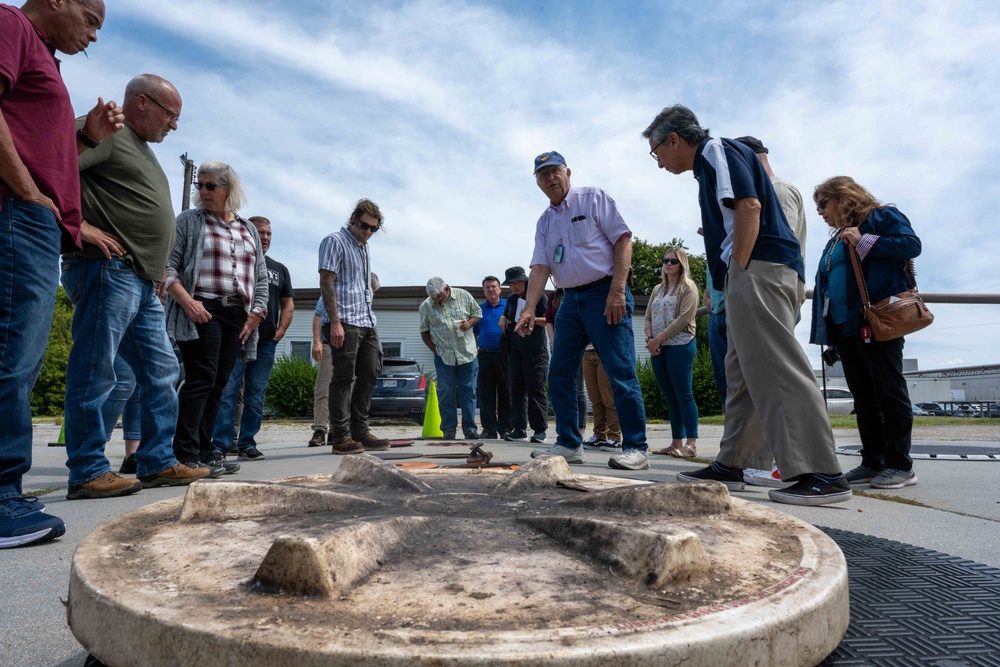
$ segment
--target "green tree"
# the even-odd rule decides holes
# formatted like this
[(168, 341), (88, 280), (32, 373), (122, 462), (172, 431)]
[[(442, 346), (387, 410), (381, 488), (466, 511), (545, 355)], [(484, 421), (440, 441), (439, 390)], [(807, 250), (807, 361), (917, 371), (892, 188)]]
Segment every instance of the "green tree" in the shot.
[(63, 288), (58, 286), (51, 327), (41, 371), (29, 397), (29, 401), (33, 416), (57, 416), (63, 413), (65, 397), (65, 372), (72, 343), (72, 326), (73, 306)]

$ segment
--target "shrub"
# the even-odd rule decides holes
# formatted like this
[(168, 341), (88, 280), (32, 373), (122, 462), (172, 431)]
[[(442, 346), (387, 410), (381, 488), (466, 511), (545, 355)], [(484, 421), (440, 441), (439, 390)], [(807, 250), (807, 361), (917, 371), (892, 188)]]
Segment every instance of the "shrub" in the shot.
[(283, 355), (275, 361), (265, 397), (265, 405), (280, 417), (290, 418), (307, 416), (311, 413), (317, 369), (310, 361), (300, 356), (290, 355)]
[(63, 288), (58, 286), (49, 337), (40, 373), (29, 397), (29, 401), (33, 416), (57, 416), (63, 413), (65, 397), (65, 374), (72, 342), (72, 329), (73, 306)]

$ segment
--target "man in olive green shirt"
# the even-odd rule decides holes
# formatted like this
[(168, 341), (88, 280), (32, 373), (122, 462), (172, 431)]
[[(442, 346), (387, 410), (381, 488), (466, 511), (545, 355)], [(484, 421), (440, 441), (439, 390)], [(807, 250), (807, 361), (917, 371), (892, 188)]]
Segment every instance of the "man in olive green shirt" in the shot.
[[(173, 248), (176, 227), (167, 178), (148, 144), (161, 142), (178, 124), (182, 100), (173, 85), (157, 76), (144, 73), (127, 84), (123, 106), (126, 127), (111, 138), (90, 147), (80, 154), (83, 250), (63, 256), (61, 281), (75, 306), (72, 327), (74, 341), (66, 372), (65, 433), (69, 474), (68, 499), (103, 498), (130, 494), (147, 487), (185, 484), (210, 474), (208, 467), (189, 468), (175, 460), (172, 445), (177, 416), (177, 395), (173, 389), (180, 369), (166, 333), (164, 312), (157, 294), (157, 283), (162, 282), (167, 259)], [(105, 405), (117, 381), (113, 365), (117, 355), (133, 370), (142, 400), (141, 440), (135, 455), (138, 479), (124, 477), (112, 471), (104, 450), (107, 436), (104, 410), (116, 412), (108, 421), (113, 425), (122, 407)]]

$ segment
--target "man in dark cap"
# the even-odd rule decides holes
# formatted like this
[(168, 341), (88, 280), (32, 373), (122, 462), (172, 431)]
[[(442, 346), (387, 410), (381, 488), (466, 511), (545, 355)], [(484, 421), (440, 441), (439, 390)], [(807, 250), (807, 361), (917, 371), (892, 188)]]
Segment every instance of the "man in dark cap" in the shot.
[(545, 328), (546, 295), (542, 294), (534, 308), (536, 326), (529, 335), (517, 335), (514, 329), (526, 305), (525, 296), (529, 279), (521, 266), (506, 269), (504, 284), (510, 286), (512, 294), (509, 299), (501, 323), (506, 329), (510, 342), (508, 361), (508, 374), (511, 398), (511, 431), (506, 439), (512, 441), (523, 441), (527, 439), (526, 428), (530, 425), (533, 433), (530, 439), (532, 443), (542, 443), (546, 441), (548, 403), (546, 393), (549, 359)]

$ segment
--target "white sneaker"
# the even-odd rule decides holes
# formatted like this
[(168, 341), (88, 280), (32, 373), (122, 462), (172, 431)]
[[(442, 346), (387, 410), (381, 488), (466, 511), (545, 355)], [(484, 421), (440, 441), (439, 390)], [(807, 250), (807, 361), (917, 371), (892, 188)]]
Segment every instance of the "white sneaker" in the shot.
[(757, 486), (776, 488), (786, 488), (793, 483), (782, 481), (780, 474), (775, 466), (772, 470), (750, 469), (744, 469), (744, 479), (745, 483)]
[(603, 442), (601, 448), (600, 446), (601, 451), (615, 453), (622, 453), (622, 443), (612, 439), (610, 439)]
[(585, 463), (586, 459), (582, 447), (575, 449), (568, 448), (561, 445), (555, 445), (547, 450), (533, 450), (531, 454), (532, 459), (544, 456), (560, 456), (566, 459), (567, 463), (574, 464), (580, 464)]
[(649, 465), (647, 453), (638, 449), (629, 449), (618, 455), (610, 457), (608, 463), (609, 467), (618, 469), (629, 470), (642, 470), (649, 469)]

